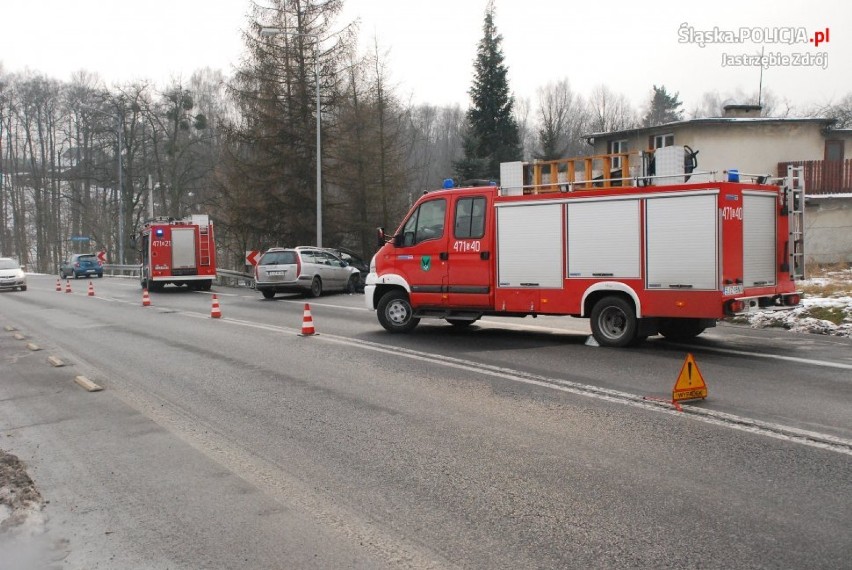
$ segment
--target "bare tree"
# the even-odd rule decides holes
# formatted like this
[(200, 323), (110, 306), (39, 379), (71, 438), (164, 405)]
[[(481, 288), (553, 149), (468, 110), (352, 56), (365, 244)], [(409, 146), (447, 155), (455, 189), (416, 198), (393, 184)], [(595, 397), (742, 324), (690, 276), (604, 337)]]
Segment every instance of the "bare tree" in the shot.
[(576, 156), (585, 152), (585, 145), (581, 138), (587, 129), (590, 122), (589, 111), (582, 98), (573, 92), (567, 79), (557, 81), (538, 89), (539, 112), (538, 135), (535, 157), (544, 160), (552, 160), (569, 156)]
[(699, 103), (694, 106), (688, 114), (688, 118), (700, 118), (723, 117), (725, 113), (724, 106), (732, 104), (756, 104), (760, 100), (761, 108), (760, 117), (787, 117), (795, 115), (796, 109), (787, 98), (780, 98), (772, 91), (764, 88), (762, 92), (745, 93), (741, 88), (721, 94), (717, 91), (710, 91), (703, 94)]
[(830, 102), (813, 108), (807, 113), (810, 116), (830, 118), (836, 121), (834, 127), (844, 129), (852, 128), (852, 93), (848, 93), (839, 101), (835, 103)]
[(533, 156), (537, 142), (535, 122), (532, 117), (532, 105), (529, 99), (525, 98), (516, 98), (513, 112), (518, 128), (518, 134), (522, 150), (522, 160), (528, 160)]
[(589, 99), (590, 124), (589, 128), (596, 132), (605, 132), (616, 131), (634, 127), (638, 124), (637, 115), (625, 95), (613, 93), (606, 85), (599, 85), (593, 89)]
[(466, 115), (459, 105), (443, 107), (428, 105), (418, 105), (409, 110), (409, 137), (414, 146), (409, 157), (409, 169), (414, 175), (408, 189), (408, 197), (411, 202), (424, 190), (439, 188), (443, 180), (452, 176), (454, 162), (460, 158), (462, 151), (462, 131)]

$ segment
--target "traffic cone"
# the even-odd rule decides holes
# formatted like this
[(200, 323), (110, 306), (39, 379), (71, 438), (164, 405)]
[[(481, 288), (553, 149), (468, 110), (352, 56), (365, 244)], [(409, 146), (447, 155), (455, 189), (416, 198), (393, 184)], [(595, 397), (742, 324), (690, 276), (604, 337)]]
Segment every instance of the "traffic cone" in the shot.
[(301, 332), (299, 336), (311, 336), (316, 334), (310, 310), (310, 306), (306, 302), (304, 306), (303, 323)]
[(57, 279), (56, 285), (56, 289), (54, 289), (58, 292), (62, 292), (61, 281), (60, 279)]
[(91, 281), (89, 281), (88, 288), (88, 296), (95, 296), (94, 288), (93, 286), (93, 282)]
[(212, 299), (211, 318), (221, 318), (222, 315), (221, 312), (217, 296), (216, 294), (212, 294)]
[(72, 293), (71, 284), (70, 285), (70, 280), (66, 280), (65, 294), (66, 293)]
[(146, 307), (151, 305), (150, 297), (149, 296), (148, 289), (144, 287), (143, 291), (142, 302), (142, 307)]

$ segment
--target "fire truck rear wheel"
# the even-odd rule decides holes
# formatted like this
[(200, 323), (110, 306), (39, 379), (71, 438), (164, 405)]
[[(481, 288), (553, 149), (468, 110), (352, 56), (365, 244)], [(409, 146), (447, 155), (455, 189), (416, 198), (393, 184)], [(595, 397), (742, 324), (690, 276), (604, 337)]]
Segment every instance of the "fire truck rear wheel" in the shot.
[(384, 294), (378, 302), (377, 313), (380, 324), (388, 331), (392, 333), (402, 333), (410, 331), (419, 323), (420, 319), (413, 316), (414, 312), (407, 295), (404, 291), (398, 290), (393, 290)]
[(632, 344), (637, 341), (637, 320), (634, 308), (630, 303), (621, 297), (611, 296), (602, 299), (594, 305), (591, 314), (590, 324), (593, 336), (599, 345), (609, 347), (624, 347)]

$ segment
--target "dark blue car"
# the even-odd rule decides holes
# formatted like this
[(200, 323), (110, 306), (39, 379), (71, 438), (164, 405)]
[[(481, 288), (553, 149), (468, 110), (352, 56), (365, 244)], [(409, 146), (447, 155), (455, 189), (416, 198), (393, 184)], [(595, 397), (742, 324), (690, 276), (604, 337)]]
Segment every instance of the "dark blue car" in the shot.
[(95, 254), (72, 254), (64, 261), (59, 265), (59, 274), (60, 278), (64, 278), (72, 276), (76, 279), (79, 277), (96, 276), (99, 278), (103, 276), (103, 266), (101, 262)]

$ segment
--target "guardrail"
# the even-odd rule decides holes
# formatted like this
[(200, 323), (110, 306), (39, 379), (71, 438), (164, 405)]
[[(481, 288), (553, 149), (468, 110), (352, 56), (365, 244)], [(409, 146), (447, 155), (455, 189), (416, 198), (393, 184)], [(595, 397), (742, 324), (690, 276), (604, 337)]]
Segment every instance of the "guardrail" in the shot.
[(137, 264), (132, 265), (103, 264), (104, 274), (114, 275), (136, 277), (140, 276), (141, 266)]
[(247, 287), (254, 288), (254, 278), (252, 274), (222, 269), (217, 269), (217, 284)]
[[(236, 286), (249, 287), (253, 288), (254, 284), (253, 274), (223, 269), (217, 269), (217, 284), (229, 286)], [(108, 275), (128, 277), (139, 277), (141, 273), (141, 266), (137, 264), (133, 265), (103, 264), (104, 273)]]

